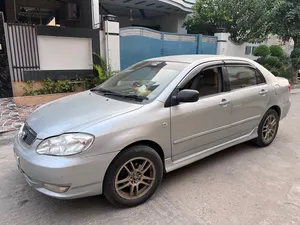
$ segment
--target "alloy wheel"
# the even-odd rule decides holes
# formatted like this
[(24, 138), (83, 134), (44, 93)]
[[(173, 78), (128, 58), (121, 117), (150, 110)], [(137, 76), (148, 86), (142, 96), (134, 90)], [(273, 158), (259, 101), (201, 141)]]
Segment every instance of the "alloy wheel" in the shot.
[(115, 179), (115, 188), (117, 192), (122, 198), (127, 199), (136, 199), (141, 197), (145, 195), (151, 188), (155, 180), (156, 176), (156, 170), (154, 165), (149, 159), (142, 157), (137, 157), (127, 161), (125, 164), (123, 164), (119, 170)]
[(278, 126), (277, 121), (275, 116), (271, 114), (266, 119), (263, 125), (262, 132), (264, 142), (267, 143), (271, 142), (274, 138), (276, 134), (277, 126)]

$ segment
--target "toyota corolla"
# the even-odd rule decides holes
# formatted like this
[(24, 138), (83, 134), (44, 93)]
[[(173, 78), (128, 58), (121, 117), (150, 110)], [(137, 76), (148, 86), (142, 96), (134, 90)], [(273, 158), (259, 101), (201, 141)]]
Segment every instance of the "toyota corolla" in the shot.
[(14, 153), (20, 170), (29, 184), (37, 191), (56, 198), (69, 199), (104, 194), (111, 203), (123, 207), (135, 206), (148, 200), (158, 188), (164, 174), (189, 164), (234, 145), (251, 140), (261, 147), (270, 145), (276, 136), (280, 120), (285, 118), (290, 108), (290, 86), (288, 80), (275, 76), (256, 62), (242, 58), (202, 55), (186, 55), (165, 57), (147, 60), (136, 64), (112, 77), (101, 85), (90, 90), (54, 101), (42, 106), (28, 117), (14, 141)]

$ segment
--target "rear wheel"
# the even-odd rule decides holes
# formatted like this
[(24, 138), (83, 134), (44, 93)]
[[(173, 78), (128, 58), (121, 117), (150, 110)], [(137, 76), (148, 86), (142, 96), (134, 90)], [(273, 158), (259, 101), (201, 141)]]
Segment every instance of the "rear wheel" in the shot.
[(147, 146), (140, 145), (131, 147), (119, 154), (109, 167), (104, 180), (104, 194), (109, 201), (115, 205), (121, 207), (131, 207), (136, 206), (146, 201), (154, 194), (162, 179), (163, 173), (163, 166), (161, 158), (155, 150)]
[(270, 145), (274, 140), (277, 134), (278, 129), (279, 125), (279, 116), (277, 112), (275, 110), (271, 109), (267, 111), (267, 112), (262, 119), (259, 125), (258, 130), (258, 136), (255, 140), (255, 143), (260, 146), (263, 147)]

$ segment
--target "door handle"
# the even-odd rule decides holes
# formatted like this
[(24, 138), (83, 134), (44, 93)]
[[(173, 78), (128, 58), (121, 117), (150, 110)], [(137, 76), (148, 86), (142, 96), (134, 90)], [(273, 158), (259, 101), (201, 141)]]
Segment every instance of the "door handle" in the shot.
[(219, 104), (220, 106), (227, 107), (227, 105), (231, 102), (229, 100), (223, 99), (222, 100)]
[(265, 96), (266, 95), (268, 91), (264, 89), (263, 88), (260, 92), (260, 95)]

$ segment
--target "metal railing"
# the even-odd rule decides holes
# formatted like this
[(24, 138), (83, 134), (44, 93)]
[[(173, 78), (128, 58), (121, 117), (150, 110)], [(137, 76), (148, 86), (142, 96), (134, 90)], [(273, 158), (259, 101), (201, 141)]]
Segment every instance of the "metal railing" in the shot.
[(13, 81), (23, 81), (24, 79), (23, 72), (26, 70), (39, 70), (40, 66), (38, 50), (37, 36), (36, 27), (35, 25), (26, 24), (22, 24), (9, 23), (7, 24), (8, 40), (9, 45), (8, 47), (12, 72), (12, 77), (11, 75)]

